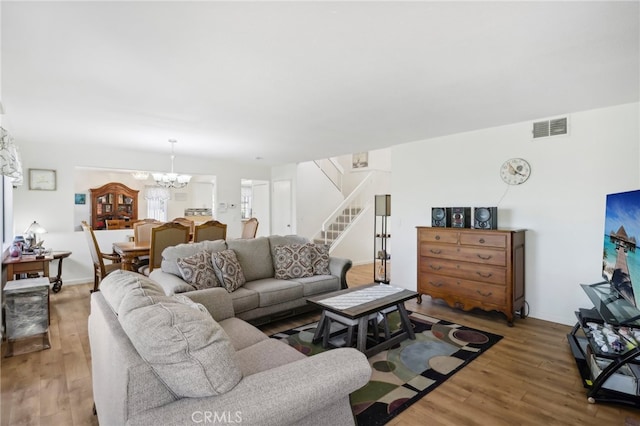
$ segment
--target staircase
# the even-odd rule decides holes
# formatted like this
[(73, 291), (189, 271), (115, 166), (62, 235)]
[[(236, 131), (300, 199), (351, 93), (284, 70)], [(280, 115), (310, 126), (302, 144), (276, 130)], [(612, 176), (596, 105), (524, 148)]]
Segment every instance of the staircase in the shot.
[(322, 244), (327, 244), (332, 245), (334, 241), (338, 239), (341, 235), (353, 221), (362, 211), (362, 209), (358, 207), (348, 208), (343, 210), (341, 214), (336, 217), (334, 221), (327, 226), (325, 230), (321, 230), (320, 237), (315, 239), (314, 242)]
[(373, 179), (373, 173), (369, 173), (363, 180), (345, 200), (341, 203), (323, 223), (320, 230), (316, 235), (313, 240), (317, 243), (330, 245), (330, 252), (344, 237), (348, 232), (349, 229), (363, 217), (364, 213), (370, 209), (374, 198)]

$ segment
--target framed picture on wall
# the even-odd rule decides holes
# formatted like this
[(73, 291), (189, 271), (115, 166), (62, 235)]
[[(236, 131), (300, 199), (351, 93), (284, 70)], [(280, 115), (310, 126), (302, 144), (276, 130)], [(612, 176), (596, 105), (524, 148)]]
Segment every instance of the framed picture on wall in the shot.
[(80, 193), (76, 193), (75, 196), (75, 204), (78, 205), (82, 205), (86, 204), (86, 194)]
[(356, 153), (352, 154), (352, 168), (355, 169), (360, 168), (364, 168), (368, 167), (368, 152), (359, 152), (361, 153)]
[(40, 169), (29, 169), (29, 190), (48, 190), (52, 191), (56, 190), (56, 170)]

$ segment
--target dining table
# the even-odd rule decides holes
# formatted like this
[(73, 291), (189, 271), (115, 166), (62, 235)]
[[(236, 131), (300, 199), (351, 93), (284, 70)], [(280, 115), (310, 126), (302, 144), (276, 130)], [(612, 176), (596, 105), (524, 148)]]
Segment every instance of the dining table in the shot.
[(149, 256), (150, 252), (150, 242), (141, 242), (129, 241), (125, 242), (113, 242), (113, 251), (121, 257), (121, 269), (132, 271), (134, 270), (133, 266), (135, 259), (141, 256)]

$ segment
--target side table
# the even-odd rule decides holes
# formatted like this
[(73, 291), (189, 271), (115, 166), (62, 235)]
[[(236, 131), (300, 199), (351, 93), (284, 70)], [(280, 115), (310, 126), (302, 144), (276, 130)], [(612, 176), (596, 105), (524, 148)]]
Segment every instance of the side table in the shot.
[(48, 331), (50, 319), (49, 304), (49, 277), (42, 277), (8, 281), (4, 289), (4, 297), (7, 345), (7, 350), (5, 357), (13, 356), (13, 344), (15, 340), (38, 335), (42, 335), (42, 345), (38, 350), (51, 348)]
[(63, 284), (62, 277), (61, 279), (62, 271), (62, 265), (63, 259), (68, 257), (73, 253), (70, 251), (53, 251), (52, 255), (54, 260), (58, 260), (57, 276), (53, 277), (50, 277), (50, 281), (53, 285), (51, 290), (55, 293), (59, 292)]
[(34, 255), (23, 255), (21, 258), (14, 258), (8, 257), (3, 261), (3, 265), (6, 267), (7, 273), (7, 280), (15, 280), (16, 275), (41, 273), (45, 277), (49, 277), (49, 263), (53, 260), (53, 256), (49, 255), (42, 258), (38, 258)]

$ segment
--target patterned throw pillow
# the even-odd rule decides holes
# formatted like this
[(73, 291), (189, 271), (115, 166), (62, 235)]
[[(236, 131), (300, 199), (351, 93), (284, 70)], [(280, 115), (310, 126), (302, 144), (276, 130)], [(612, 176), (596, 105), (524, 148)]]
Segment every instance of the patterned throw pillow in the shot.
[(201, 251), (191, 256), (177, 259), (177, 265), (185, 282), (189, 283), (191, 285), (197, 290), (215, 287), (219, 287), (220, 284), (216, 277), (211, 258), (211, 253), (205, 251)]
[(313, 275), (330, 275), (331, 273), (329, 267), (330, 256), (329, 253), (329, 245), (325, 244), (320, 244), (308, 243), (307, 245), (310, 250), (311, 262), (313, 270)]
[(275, 247), (276, 256), (275, 257), (275, 279), (292, 279), (312, 276), (313, 272), (310, 249), (307, 244), (302, 245), (298, 244), (293, 244), (289, 245), (281, 245)]
[(236, 256), (235, 251), (228, 249), (220, 252), (215, 252), (211, 254), (213, 266), (217, 279), (228, 292), (231, 293), (245, 284), (246, 280)]

